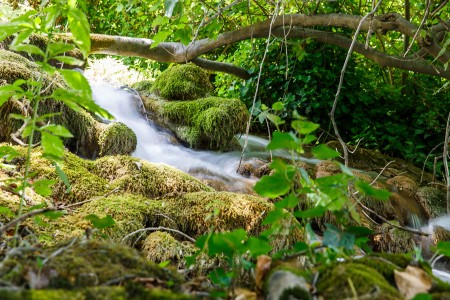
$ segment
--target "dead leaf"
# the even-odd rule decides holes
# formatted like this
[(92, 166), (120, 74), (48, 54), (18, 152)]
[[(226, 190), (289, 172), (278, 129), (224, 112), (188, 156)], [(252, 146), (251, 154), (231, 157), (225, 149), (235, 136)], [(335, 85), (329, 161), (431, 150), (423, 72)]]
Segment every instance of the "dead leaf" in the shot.
[(242, 288), (236, 288), (234, 292), (235, 296), (234, 300), (255, 300), (257, 299), (257, 295), (255, 292)]
[(411, 266), (408, 266), (404, 271), (400, 271), (394, 270), (395, 281), (398, 289), (403, 296), (407, 299), (412, 299), (416, 294), (421, 293), (427, 293), (430, 289), (432, 285), (432, 280), (428, 274), (423, 270), (419, 268)]
[(272, 260), (270, 256), (265, 255), (261, 255), (257, 257), (257, 261), (255, 273), (255, 282), (256, 286), (259, 290), (263, 290), (264, 278), (265, 276), (270, 269)]

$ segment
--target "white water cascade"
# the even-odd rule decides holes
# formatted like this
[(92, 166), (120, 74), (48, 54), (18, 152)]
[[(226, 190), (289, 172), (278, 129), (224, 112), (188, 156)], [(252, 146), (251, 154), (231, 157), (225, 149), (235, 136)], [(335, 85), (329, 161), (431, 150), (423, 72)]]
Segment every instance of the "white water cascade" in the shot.
[[(139, 109), (136, 103), (135, 95), (124, 90), (104, 85), (99, 85), (91, 84), (92, 89), (95, 102), (114, 116), (116, 121), (124, 123), (133, 130), (137, 138), (137, 147), (133, 156), (147, 160), (156, 163), (164, 163), (174, 167), (201, 179), (220, 181), (224, 183), (232, 191), (243, 191), (249, 188), (253, 184), (255, 180), (242, 177), (236, 171), (238, 167), (241, 153), (235, 152), (220, 153), (209, 151), (197, 151), (187, 148), (182, 145), (173, 144), (168, 133), (157, 129), (157, 126), (148, 121)], [(254, 140), (254, 147), (249, 146), (249, 149), (260, 149), (268, 143), (263, 139), (255, 137), (250, 137), (250, 142)], [(252, 156), (258, 154), (253, 151)]]

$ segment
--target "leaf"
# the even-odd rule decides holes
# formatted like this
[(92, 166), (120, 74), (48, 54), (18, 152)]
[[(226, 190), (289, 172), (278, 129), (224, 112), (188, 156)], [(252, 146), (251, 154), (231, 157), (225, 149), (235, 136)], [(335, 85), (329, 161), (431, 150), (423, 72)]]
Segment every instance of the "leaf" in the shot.
[(51, 220), (54, 220), (59, 218), (63, 216), (66, 213), (63, 211), (58, 210), (56, 211), (48, 211), (43, 213), (44, 216)]
[(68, 21), (70, 30), (74, 38), (73, 41), (79, 48), (82, 52), (85, 59), (88, 55), (90, 50), (91, 45), (89, 31), (89, 23), (86, 17), (82, 11), (75, 7), (71, 7), (68, 11), (67, 19)]
[(167, 267), (170, 263), (170, 260), (165, 260), (167, 261), (163, 261), (158, 264), (158, 267), (163, 268)]
[(48, 45), (47, 49), (50, 57), (53, 57), (59, 54), (65, 53), (75, 49), (75, 46), (72, 44), (65, 43), (61, 42), (53, 42), (49, 44)]
[(5, 160), (9, 162), (16, 157), (20, 156), (19, 155), (19, 154), (13, 147), (5, 145), (1, 146), (0, 147), (0, 157), (4, 158)]
[(114, 219), (110, 216), (109, 215), (103, 218), (99, 218), (98, 216), (94, 214), (90, 214), (85, 217), (86, 220), (89, 220), (94, 227), (95, 228), (100, 229), (104, 229), (113, 226), (115, 223)]
[(0, 206), (0, 215), (6, 215), (8, 217), (14, 217), (14, 215), (10, 208), (4, 206)]
[(284, 110), (283, 109), (284, 107), (282, 102), (280, 101), (278, 101), (272, 104), (272, 109), (278, 111)]
[(407, 299), (413, 299), (417, 294), (422, 293), (428, 293), (432, 286), (432, 280), (430, 276), (423, 270), (417, 267), (411, 266), (407, 266), (405, 270), (403, 271), (394, 270), (394, 276), (396, 285), (401, 294)]
[(450, 242), (448, 241), (439, 241), (437, 245), (437, 249), (439, 254), (442, 254), (448, 257), (450, 257)]
[(275, 207), (279, 208), (283, 208), (287, 209), (289, 208), (293, 208), (297, 206), (299, 202), (299, 200), (297, 196), (294, 196), (296, 195), (292, 193), (282, 199), (281, 201), (275, 203)]
[(267, 149), (270, 150), (283, 149), (287, 149), (294, 150), (299, 148), (296, 138), (289, 133), (279, 132), (280, 131), (275, 131), (274, 133), (273, 131), (272, 139), (268, 145), (267, 144)]
[(66, 193), (68, 193), (70, 192), (71, 186), (67, 176), (64, 172), (59, 166), (59, 165), (55, 163), (54, 166), (57, 173), (59, 177), (63, 182), (67, 188), (66, 191)]
[(272, 250), (272, 248), (268, 242), (264, 240), (254, 237), (250, 237), (245, 244), (251, 256), (255, 257), (255, 258), (260, 255), (267, 254)]
[(23, 93), (23, 91), (19, 86), (8, 84), (9, 85), (0, 86), (0, 106), (1, 106), (9, 99), (15, 94), (19, 93)]
[(323, 216), (328, 209), (326, 207), (322, 206), (317, 206), (315, 207), (307, 210), (301, 211), (295, 211), (293, 216), (304, 219), (320, 217)]
[(323, 244), (329, 247), (336, 248), (343, 248), (351, 250), (353, 248), (355, 241), (355, 237), (353, 234), (342, 231), (333, 225), (327, 223), (326, 226), (327, 228), (324, 233), (323, 240)]
[(83, 61), (70, 56), (54, 56), (53, 59), (55, 59), (63, 63), (74, 66), (83, 66), (84, 64), (84, 62)]
[(26, 52), (31, 54), (38, 55), (42, 57), (44, 57), (46, 56), (44, 52), (38, 47), (33, 45), (27, 44), (19, 44), (17, 45), (11, 46), (11, 50), (17, 51), (20, 52)]
[(41, 141), (43, 149), (45, 154), (55, 158), (62, 158), (64, 155), (64, 146), (62, 140), (57, 136), (51, 134), (45, 131), (41, 131)]
[(379, 200), (388, 200), (391, 194), (386, 190), (381, 189), (372, 187), (367, 183), (361, 180), (356, 180), (355, 185), (358, 191), (367, 196), (372, 197)]
[(42, 179), (33, 183), (32, 185), (36, 193), (37, 193), (42, 196), (46, 197), (52, 194), (52, 191), (51, 186), (55, 184), (58, 181), (54, 180)]
[(59, 70), (59, 72), (63, 77), (65, 81), (69, 86), (71, 88), (75, 90), (85, 91), (91, 93), (91, 89), (89, 84), (85, 77), (81, 73), (74, 70)]
[(156, 47), (159, 43), (163, 42), (170, 36), (171, 32), (167, 31), (160, 31), (155, 35), (154, 35), (152, 39), (153, 41), (151, 45), (151, 49), (152, 48)]
[(304, 121), (300, 120), (296, 120), (291, 123), (292, 128), (294, 128), (299, 134), (303, 134), (305, 135), (311, 133), (317, 129), (318, 129), (320, 125), (312, 122)]
[(331, 149), (324, 144), (322, 144), (318, 146), (313, 148), (311, 151), (311, 152), (317, 159), (324, 160), (331, 159), (335, 158), (339, 156), (339, 152), (335, 151), (336, 150)]
[(282, 209), (277, 209), (279, 208), (276, 209), (269, 212), (264, 220), (263, 219), (262, 225), (268, 225), (277, 223), (282, 220), (290, 216), (288, 212)]
[(73, 137), (73, 136), (68, 129), (67, 129), (63, 126), (54, 124), (51, 124), (40, 127), (41, 132), (43, 130), (48, 132), (52, 134), (57, 136), (69, 138)]
[(255, 184), (254, 189), (259, 195), (266, 197), (272, 198), (272, 199), (285, 194), (290, 191), (291, 185), (290, 181), (280, 172), (276, 172), (271, 175), (265, 175)]
[(276, 125), (281, 125), (285, 123), (285, 121), (279, 116), (274, 114), (268, 113), (266, 114), (266, 118), (270, 120), (270, 121)]
[(232, 279), (234, 275), (234, 272), (227, 272), (222, 268), (216, 268), (210, 273), (209, 273), (208, 277), (210, 278), (212, 283), (221, 286), (230, 286)]

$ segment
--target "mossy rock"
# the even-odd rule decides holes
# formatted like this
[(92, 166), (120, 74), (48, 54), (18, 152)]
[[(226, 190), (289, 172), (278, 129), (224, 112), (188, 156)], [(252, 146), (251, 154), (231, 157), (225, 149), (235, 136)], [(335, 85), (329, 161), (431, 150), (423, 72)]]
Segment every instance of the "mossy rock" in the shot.
[[(50, 99), (41, 101), (38, 111), (38, 115), (42, 115), (52, 113), (59, 113), (49, 118), (50, 122), (64, 126), (72, 133), (74, 137), (65, 139), (65, 146), (74, 152), (89, 158), (94, 158), (101, 152), (107, 154), (120, 154), (129, 153), (133, 143), (133, 138), (132, 134), (123, 134), (125, 130), (123, 127), (121, 131), (112, 130), (104, 124), (98, 121), (89, 113), (82, 109), (74, 111), (61, 101)], [(28, 60), (22, 56), (13, 52), (5, 50), (0, 50), (0, 82), (13, 84), (17, 79), (38, 79), (40, 75), (39, 68), (35, 63)], [(12, 142), (11, 135), (19, 129), (22, 123), (20, 121), (10, 118), (10, 113), (21, 114), (23, 108), (15, 101), (9, 100), (0, 107), (0, 123), (7, 125), (0, 128), (0, 142)], [(51, 77), (44, 73), (43, 83), (46, 93), (45, 95), (49, 95), (57, 88), (67, 88), (61, 77), (57, 74)], [(104, 141), (106, 137), (110, 140), (108, 142)], [(101, 150), (99, 142), (103, 142)], [(126, 132), (131, 132), (130, 128)]]
[(151, 261), (156, 263), (160, 263), (166, 261), (170, 261), (171, 265), (178, 266), (176, 267), (180, 269), (185, 267), (185, 257), (193, 255), (197, 249), (189, 242), (181, 242), (175, 239), (171, 234), (166, 232), (157, 231), (148, 235), (146, 239), (143, 242), (142, 251), (144, 256)]
[(106, 126), (103, 131), (99, 134), (99, 155), (101, 156), (122, 154), (126, 154), (130, 155), (136, 148), (137, 143), (137, 139), (135, 133), (128, 127), (124, 124), (119, 122), (112, 122)]
[(144, 80), (135, 83), (131, 85), (131, 87), (141, 93), (146, 94), (151, 94), (152, 89), (154, 84), (154, 80)]
[(444, 192), (434, 187), (427, 186), (419, 188), (416, 194), (418, 198), (418, 202), (422, 205), (427, 213), (427, 217), (430, 219), (435, 218), (444, 214), (446, 209), (446, 196)]
[[(172, 289), (178, 288), (183, 278), (172, 270), (162, 268), (140, 256), (136, 250), (123, 245), (91, 240), (83, 240), (75, 239), (69, 242), (48, 248), (38, 249), (33, 248), (23, 249), (15, 254), (11, 253), (0, 265), (0, 278), (16, 286), (22, 286), (26, 285), (32, 288), (65, 289), (83, 288), (96, 286), (109, 285), (114, 286), (136, 277), (154, 278), (172, 285)], [(37, 263), (38, 259), (44, 260), (45, 264), (40, 269)], [(61, 252), (54, 256), (55, 251)]]
[[(351, 262), (346, 263), (339, 263), (332, 266), (323, 266), (319, 271), (319, 278), (316, 287), (320, 296), (326, 299), (338, 299), (351, 298), (357, 296), (366, 299), (394, 300), (403, 299), (399, 292), (374, 268), (362, 264)], [(355, 295), (350, 284), (352, 284), (356, 292)]]
[(175, 65), (162, 72), (156, 79), (153, 85), (153, 92), (162, 97), (169, 100), (191, 100), (201, 98), (207, 96), (213, 91), (213, 87), (209, 80), (208, 74), (202, 69), (192, 64), (182, 64), (180, 65)]
[[(374, 251), (380, 252), (399, 253), (405, 253), (413, 250), (415, 246), (414, 238), (414, 234), (392, 226), (387, 223), (383, 223), (378, 229), (379, 233), (374, 238)], [(399, 221), (390, 221), (391, 224), (399, 225)]]
[(193, 192), (200, 191), (213, 191), (208, 187), (193, 177), (165, 164), (160, 164), (150, 163), (144, 160), (127, 156), (107, 156), (96, 160), (93, 164), (92, 172), (110, 183), (112, 188), (116, 188), (122, 192), (132, 193), (132, 194), (145, 196), (151, 198), (156, 198), (172, 194)]
[(52, 289), (45, 289), (39, 290), (35, 289), (27, 290), (0, 290), (0, 299), (5, 300), (80, 300), (118, 300), (135, 299), (158, 300), (184, 300), (193, 299), (191, 296), (174, 292), (170, 290), (158, 288), (149, 289), (144, 287), (140, 287), (139, 284), (129, 284), (125, 286), (113, 286), (109, 287), (105, 286), (101, 287), (93, 287), (74, 290)]
[(232, 150), (240, 148), (234, 136), (239, 133), (244, 132), (248, 116), (248, 111), (244, 104), (238, 99), (230, 99), (215, 97), (211, 97), (188, 101), (166, 101), (150, 97), (144, 97), (144, 104), (147, 110), (151, 111), (159, 121), (173, 131), (180, 140), (188, 144), (191, 148), (198, 149), (206, 149), (224, 151)]

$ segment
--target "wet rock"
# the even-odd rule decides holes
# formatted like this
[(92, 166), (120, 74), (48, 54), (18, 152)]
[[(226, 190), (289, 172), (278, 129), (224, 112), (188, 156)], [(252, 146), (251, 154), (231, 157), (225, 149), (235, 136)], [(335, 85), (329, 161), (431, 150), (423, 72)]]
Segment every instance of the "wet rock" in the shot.
[(419, 185), (412, 179), (407, 176), (401, 175), (399, 175), (394, 177), (387, 180), (386, 183), (391, 186), (396, 188), (398, 191), (402, 191), (411, 195), (415, 194), (415, 192), (419, 189)]
[[(414, 235), (411, 233), (394, 227), (387, 223), (383, 223), (378, 229), (379, 233), (373, 237), (373, 241), (374, 245), (373, 250), (378, 252), (401, 253), (405, 253), (413, 250), (415, 245), (414, 240)], [(399, 225), (399, 221), (390, 221), (392, 224)]]
[(446, 209), (446, 196), (444, 192), (434, 187), (426, 186), (418, 189), (416, 194), (419, 202), (424, 208), (427, 214), (428, 219), (435, 218), (445, 213)]
[(318, 178), (335, 175), (343, 172), (341, 170), (339, 167), (335, 162), (326, 160), (327, 161), (322, 161), (317, 164), (316, 167), (316, 172), (315, 177)]

